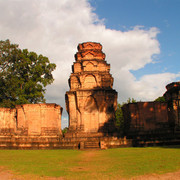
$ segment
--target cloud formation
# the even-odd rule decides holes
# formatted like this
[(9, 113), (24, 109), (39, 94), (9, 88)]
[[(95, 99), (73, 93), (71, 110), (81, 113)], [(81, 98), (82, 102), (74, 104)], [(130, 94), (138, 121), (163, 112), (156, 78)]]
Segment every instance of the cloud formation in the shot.
[(27, 48), (31, 51), (37, 52), (49, 57), (50, 61), (56, 63), (57, 67), (56, 71), (54, 73), (55, 82), (47, 88), (46, 99), (47, 97), (47, 102), (54, 102), (63, 106), (65, 112), (65, 99), (64, 101), (65, 92), (69, 90), (68, 81), (71, 71), (71, 66), (74, 61), (74, 55), (77, 51), (76, 48), (79, 43), (90, 41), (99, 42), (103, 45), (103, 51), (106, 55), (107, 62), (111, 64), (111, 72), (114, 78), (114, 87), (119, 93), (119, 101), (126, 101), (130, 96), (138, 100), (153, 100), (164, 93), (166, 84), (177, 79), (176, 78), (180, 76), (180, 74), (165, 73), (145, 75), (138, 80), (136, 78), (131, 72), (131, 70), (137, 70), (143, 68), (146, 64), (154, 62), (153, 56), (160, 53), (160, 46), (156, 36), (160, 32), (155, 26), (148, 29), (137, 26), (125, 32), (119, 30), (107, 29), (103, 21), (99, 19), (97, 15), (93, 13), (93, 9), (87, 0), (80, 0), (76, 1), (72, 0), (5, 0), (0, 0), (0, 5), (1, 9), (0, 14), (0, 40), (10, 39), (11, 42), (19, 44), (21, 48)]

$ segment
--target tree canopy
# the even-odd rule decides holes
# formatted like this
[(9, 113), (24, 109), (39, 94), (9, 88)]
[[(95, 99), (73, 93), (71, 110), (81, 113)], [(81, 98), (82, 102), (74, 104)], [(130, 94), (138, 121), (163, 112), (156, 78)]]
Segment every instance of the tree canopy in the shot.
[(52, 72), (56, 67), (55, 63), (50, 63), (49, 59), (42, 55), (38, 55), (34, 52), (30, 52), (26, 49), (21, 50), (17, 44), (11, 44), (9, 40), (4, 41), (0, 41), (0, 107), (13, 107), (18, 104), (37, 103), (41, 102), (45, 102), (44, 94), (46, 89), (44, 88), (55, 80), (53, 78)]
[(165, 97), (163, 96), (161, 96), (156, 99), (153, 101), (160, 102), (166, 102)]

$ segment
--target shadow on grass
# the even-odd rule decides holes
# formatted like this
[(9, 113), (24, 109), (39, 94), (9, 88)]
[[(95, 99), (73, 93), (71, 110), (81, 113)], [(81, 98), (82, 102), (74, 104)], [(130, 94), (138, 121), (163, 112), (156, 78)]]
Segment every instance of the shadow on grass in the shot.
[(158, 146), (156, 147), (163, 148), (169, 148), (174, 149), (172, 148), (176, 149), (180, 149), (180, 145), (167, 145), (163, 146)]
[(140, 146), (128, 147), (131, 148), (135, 148), (133, 149), (138, 148), (143, 148), (141, 149), (146, 148), (161, 148), (174, 149), (180, 149), (180, 145), (158, 145), (154, 146)]

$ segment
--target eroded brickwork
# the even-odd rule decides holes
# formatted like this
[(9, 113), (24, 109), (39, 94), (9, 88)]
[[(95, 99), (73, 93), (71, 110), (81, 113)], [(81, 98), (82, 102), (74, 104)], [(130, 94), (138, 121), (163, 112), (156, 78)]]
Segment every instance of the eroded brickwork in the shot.
[(165, 92), (164, 96), (168, 104), (168, 114), (171, 127), (172, 128), (176, 131), (180, 131), (180, 82), (175, 82), (168, 84), (166, 87), (167, 91)]
[(167, 90), (164, 95), (166, 102), (141, 102), (125, 104), (123, 107), (123, 112), (125, 124), (125, 130), (127, 135), (134, 133), (138, 134), (145, 133), (162, 133), (167, 134), (170, 132), (175, 134), (180, 132), (180, 82), (175, 82), (168, 84), (166, 87)]
[(123, 106), (123, 112), (125, 123), (125, 128), (126, 134), (137, 133), (142, 133), (156, 131), (163, 131), (168, 130), (169, 126), (168, 117), (167, 107), (167, 103), (157, 102), (138, 102), (136, 103), (130, 103)]
[(23, 105), (17, 105), (15, 109), (5, 108), (0, 108), (0, 133), (1, 135), (5, 135), (34, 136), (32, 135), (47, 136), (57, 135), (61, 134), (61, 117), (62, 109), (59, 105), (53, 104), (25, 104)]
[(70, 76), (69, 81), (70, 91), (66, 92), (66, 108), (69, 115), (69, 131), (94, 132), (113, 131), (114, 121), (114, 113), (116, 109), (117, 103), (117, 92), (112, 89), (113, 83), (113, 78), (110, 73), (110, 66), (105, 60), (105, 55), (102, 51), (102, 45), (98, 43), (89, 42), (78, 45), (78, 51), (75, 56), (76, 63), (75, 61), (72, 67), (73, 72)]
[(5, 108), (0, 108), (0, 135), (9, 135), (13, 133), (14, 133), (14, 132), (16, 128), (16, 111), (15, 109)]
[(61, 133), (61, 113), (62, 109), (59, 105), (53, 104), (26, 104), (22, 105), (18, 105), (16, 106), (17, 112), (17, 128), (20, 129), (28, 129), (28, 135), (57, 135)]

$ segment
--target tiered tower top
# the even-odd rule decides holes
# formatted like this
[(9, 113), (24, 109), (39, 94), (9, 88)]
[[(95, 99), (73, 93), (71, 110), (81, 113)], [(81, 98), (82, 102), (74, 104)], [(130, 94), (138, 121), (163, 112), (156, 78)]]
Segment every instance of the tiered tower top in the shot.
[(105, 61), (105, 55), (102, 51), (102, 45), (99, 43), (91, 42), (87, 42), (78, 45), (78, 51), (75, 55), (75, 60), (76, 60), (73, 64), (72, 69), (72, 73), (69, 80), (70, 90), (74, 91), (75, 90), (83, 90), (105, 88), (105, 89), (110, 88), (112, 88), (113, 84), (113, 79), (110, 73), (109, 74), (110, 69), (110, 65)]
[(87, 60), (93, 60), (91, 59), (98, 60), (105, 60), (105, 55), (102, 51), (102, 45), (99, 43), (91, 42), (88, 42), (80, 44), (78, 46), (78, 51), (75, 56), (76, 61)]

